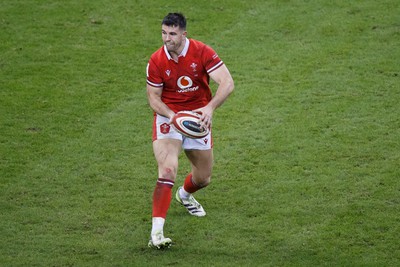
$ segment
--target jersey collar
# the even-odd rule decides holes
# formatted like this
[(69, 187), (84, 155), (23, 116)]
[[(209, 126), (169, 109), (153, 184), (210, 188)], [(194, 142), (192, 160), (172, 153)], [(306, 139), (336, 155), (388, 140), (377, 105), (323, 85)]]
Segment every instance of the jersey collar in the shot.
[[(186, 38), (185, 44), (184, 48), (179, 56), (180, 58), (181, 56), (185, 57), (189, 48), (189, 46), (190, 42), (188, 38)], [(169, 60), (173, 59), (172, 58), (165, 45), (164, 46), (164, 50), (166, 55), (168, 59)]]

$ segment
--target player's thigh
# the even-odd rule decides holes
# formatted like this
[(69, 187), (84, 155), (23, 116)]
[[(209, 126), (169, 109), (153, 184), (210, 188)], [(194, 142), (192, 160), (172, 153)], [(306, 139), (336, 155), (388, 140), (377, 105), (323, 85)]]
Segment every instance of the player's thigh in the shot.
[(162, 177), (171, 179), (175, 179), (177, 171), (178, 165), (178, 161), (179, 155), (181, 151), (182, 141), (175, 139), (158, 139), (153, 142), (153, 149), (154, 153), (158, 166), (159, 173), (159, 177)]
[(192, 166), (192, 173), (193, 177), (201, 179), (210, 179), (212, 171), (213, 163), (213, 152), (212, 148), (207, 150), (185, 150), (186, 155), (190, 161)]

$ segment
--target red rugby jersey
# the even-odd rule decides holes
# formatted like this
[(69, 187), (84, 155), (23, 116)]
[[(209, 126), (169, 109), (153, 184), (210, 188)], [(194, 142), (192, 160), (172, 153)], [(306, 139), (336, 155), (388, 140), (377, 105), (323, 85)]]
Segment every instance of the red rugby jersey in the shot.
[(163, 88), (162, 95), (162, 100), (169, 108), (175, 112), (186, 110), (193, 110), (205, 106), (212, 99), (212, 94), (209, 85), (209, 74), (224, 64), (213, 49), (201, 42), (193, 39), (186, 39), (185, 47), (180, 56), (178, 62), (175, 62), (170, 55), (165, 46), (161, 47), (151, 56), (147, 66), (147, 83), (152, 86)]

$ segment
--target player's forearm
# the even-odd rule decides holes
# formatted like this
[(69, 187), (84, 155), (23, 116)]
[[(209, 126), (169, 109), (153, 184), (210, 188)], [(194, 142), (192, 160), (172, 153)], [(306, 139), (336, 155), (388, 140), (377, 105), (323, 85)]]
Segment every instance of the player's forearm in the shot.
[(171, 117), (175, 114), (174, 113), (164, 102), (162, 102), (160, 98), (156, 96), (150, 96), (149, 98), (149, 102), (150, 106), (153, 110), (155, 112), (160, 115), (164, 116), (168, 118), (173, 118)]
[(233, 80), (229, 79), (230, 80), (225, 81), (220, 84), (219, 85), (217, 90), (214, 96), (208, 105), (214, 110), (221, 106), (233, 91), (234, 89), (234, 85)]
[(156, 102), (158, 103), (151, 104), (152, 109), (158, 114), (164, 116), (168, 118), (172, 118), (173, 117), (175, 113), (170, 109), (169, 109), (167, 105), (166, 105), (162, 102)]

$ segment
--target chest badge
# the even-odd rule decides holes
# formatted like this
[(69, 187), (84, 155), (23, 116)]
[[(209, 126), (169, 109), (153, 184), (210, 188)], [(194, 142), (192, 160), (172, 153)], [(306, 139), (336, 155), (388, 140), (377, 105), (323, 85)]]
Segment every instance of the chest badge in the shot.
[(194, 72), (198, 71), (196, 70), (197, 64), (193, 62), (190, 66), (192, 68), (193, 72)]

